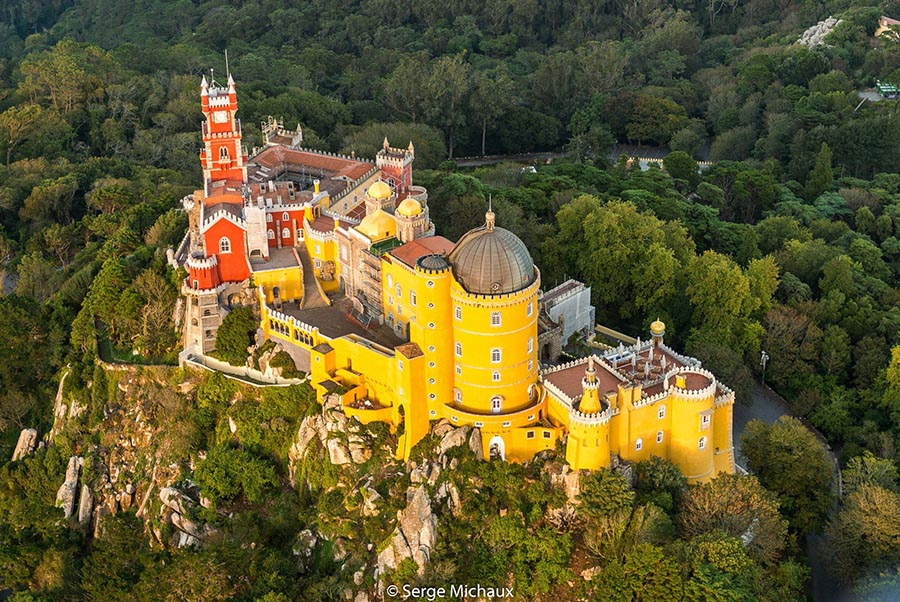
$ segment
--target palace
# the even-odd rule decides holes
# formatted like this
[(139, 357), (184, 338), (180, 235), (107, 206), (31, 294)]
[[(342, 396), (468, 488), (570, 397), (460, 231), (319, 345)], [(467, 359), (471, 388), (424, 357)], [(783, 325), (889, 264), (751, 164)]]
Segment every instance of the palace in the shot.
[(234, 306), (251, 303), (259, 307), (259, 339), (279, 343), (310, 378), (320, 400), (336, 395), (344, 412), (364, 422), (385, 421), (399, 437), (397, 458), (407, 459), (413, 446), (427, 434), (432, 420), (479, 428), (484, 457), (525, 462), (541, 451), (561, 447), (572, 469), (593, 469), (660, 456), (674, 461), (692, 483), (735, 471), (732, 438), (733, 393), (695, 360), (676, 353), (664, 343), (665, 325), (653, 322), (650, 339), (627, 347), (601, 348), (591, 357), (555, 366), (561, 344), (573, 335), (589, 335), (595, 323), (589, 288), (572, 280), (543, 293), (540, 273), (521, 239), (498, 225), (489, 208), (483, 224), (454, 242), (437, 235), (429, 216), (427, 190), (412, 183), (413, 145), (394, 149), (386, 140), (373, 161), (303, 149), (301, 127), (291, 132), (272, 117), (262, 127), (266, 146), (248, 154), (243, 146), (235, 86), (230, 76), (225, 87), (204, 78), (201, 84), (203, 188), (183, 200), (190, 217), (189, 230), (171, 263), (188, 271), (182, 290), (186, 300), (184, 344), (194, 355), (211, 352), (222, 317)]

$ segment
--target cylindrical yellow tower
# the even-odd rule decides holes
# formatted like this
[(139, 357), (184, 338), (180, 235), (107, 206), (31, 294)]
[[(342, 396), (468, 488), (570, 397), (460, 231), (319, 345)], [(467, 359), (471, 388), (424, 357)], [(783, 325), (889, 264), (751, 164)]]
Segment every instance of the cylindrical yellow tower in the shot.
[(452, 326), (454, 378), (453, 405), (464, 412), (488, 415), (514, 412), (538, 403), (531, 385), (537, 382), (537, 326), (539, 274), (523, 242), (511, 232), (494, 226), (494, 214), (488, 211), (485, 226), (473, 230), (464, 235), (449, 256), (454, 278), (450, 288), (452, 311)]
[(714, 402), (716, 384), (714, 376), (707, 371), (699, 368), (686, 368), (676, 372), (674, 386), (670, 387), (671, 415), (670, 459), (678, 466), (690, 482), (709, 480), (714, 477), (714, 453), (715, 447), (713, 422)]

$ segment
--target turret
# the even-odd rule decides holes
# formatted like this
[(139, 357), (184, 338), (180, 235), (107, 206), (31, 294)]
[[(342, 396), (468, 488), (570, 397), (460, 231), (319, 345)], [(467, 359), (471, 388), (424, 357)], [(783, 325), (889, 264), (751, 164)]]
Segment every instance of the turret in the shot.
[(598, 413), (602, 410), (602, 406), (599, 395), (599, 383), (596, 376), (596, 370), (594, 366), (594, 357), (590, 356), (588, 362), (588, 366), (585, 371), (585, 375), (582, 380), (582, 389), (583, 391), (578, 410), (584, 414), (594, 414)]

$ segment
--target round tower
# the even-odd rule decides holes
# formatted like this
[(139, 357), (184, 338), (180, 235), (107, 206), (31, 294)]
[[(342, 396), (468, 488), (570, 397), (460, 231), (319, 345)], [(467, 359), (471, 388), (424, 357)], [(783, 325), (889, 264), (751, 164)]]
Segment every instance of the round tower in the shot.
[(450, 294), (453, 313), (452, 320), (454, 378), (453, 403), (463, 411), (485, 415), (515, 412), (538, 403), (532, 396), (537, 378), (537, 326), (539, 274), (523, 242), (510, 231), (495, 226), (493, 213), (488, 210), (484, 226), (470, 231), (462, 237), (448, 258), (453, 272)]
[(706, 480), (714, 476), (714, 455), (713, 420), (716, 383), (714, 376), (706, 370), (693, 368), (682, 368), (675, 372), (673, 386), (669, 387), (671, 414), (670, 459), (678, 466), (689, 481)]
[(405, 243), (423, 236), (428, 228), (428, 224), (427, 213), (420, 202), (412, 198), (405, 198), (397, 207), (394, 214), (397, 224), (397, 234), (401, 241)]

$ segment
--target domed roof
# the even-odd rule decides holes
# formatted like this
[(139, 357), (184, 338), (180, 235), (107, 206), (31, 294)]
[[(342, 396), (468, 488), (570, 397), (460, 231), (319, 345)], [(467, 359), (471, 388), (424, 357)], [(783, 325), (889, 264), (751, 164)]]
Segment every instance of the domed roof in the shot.
[(533, 283), (536, 277), (534, 263), (524, 243), (514, 234), (506, 229), (494, 227), (494, 214), (488, 211), (485, 226), (471, 230), (463, 236), (449, 256), (455, 278), (467, 292), (475, 294), (500, 294), (511, 293), (522, 289)]
[(665, 325), (662, 321), (657, 318), (650, 326), (650, 330), (652, 335), (660, 336), (665, 334)]
[(370, 186), (367, 191), (368, 196), (374, 199), (381, 200), (388, 199), (393, 193), (393, 191), (389, 185), (384, 182), (379, 180)]
[(405, 198), (398, 206), (395, 213), (405, 217), (414, 217), (418, 215), (422, 212), (422, 206), (417, 200), (410, 198)]
[(356, 230), (363, 234), (373, 242), (379, 241), (396, 235), (396, 223), (393, 217), (382, 209), (368, 214), (357, 227), (356, 225)]
[(434, 254), (428, 255), (422, 257), (417, 260), (417, 264), (421, 267), (428, 270), (442, 270), (448, 268), (449, 264), (444, 256), (439, 254)]

